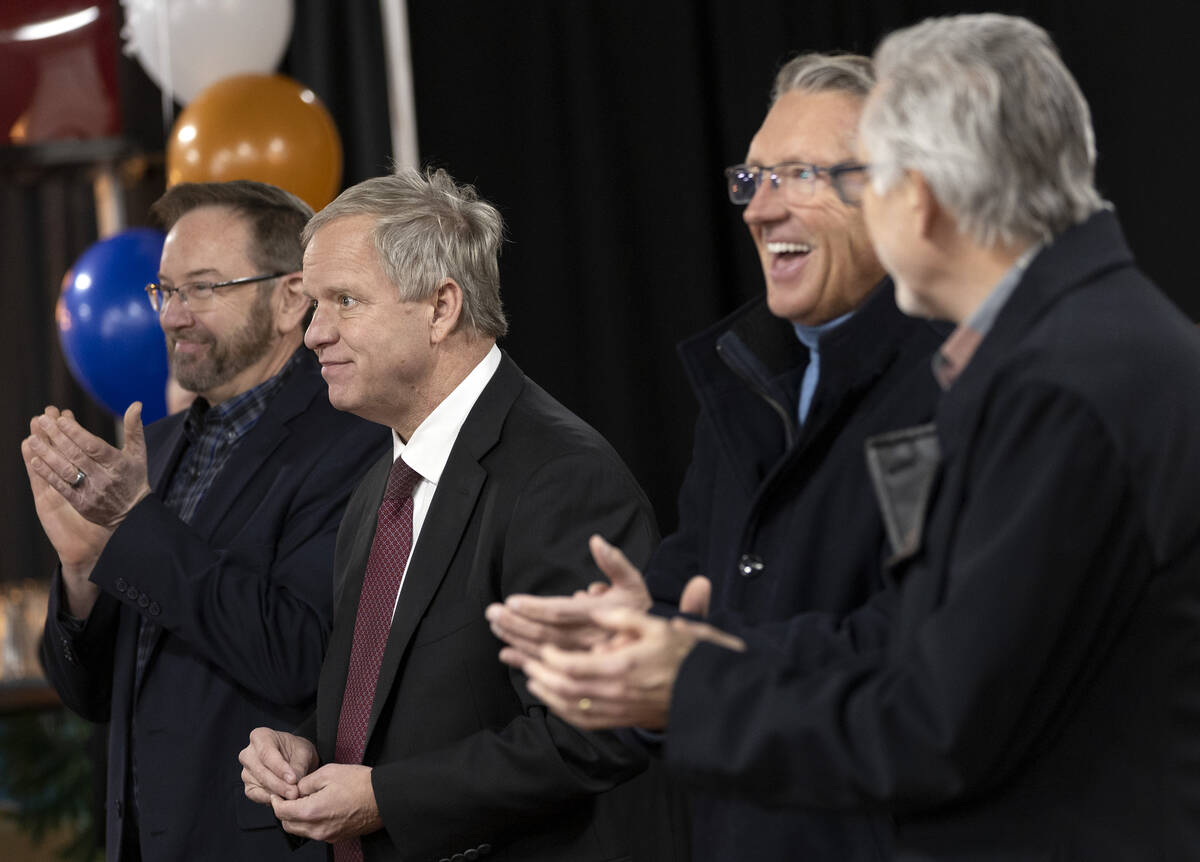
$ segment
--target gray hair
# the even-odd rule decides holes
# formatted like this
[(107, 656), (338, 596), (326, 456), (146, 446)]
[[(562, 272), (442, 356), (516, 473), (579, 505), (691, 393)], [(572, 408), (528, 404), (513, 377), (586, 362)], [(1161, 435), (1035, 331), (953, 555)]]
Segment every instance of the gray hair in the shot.
[(799, 55), (784, 64), (777, 73), (771, 94), (772, 106), (784, 94), (796, 90), (815, 93), (824, 92), (840, 92), (865, 99), (876, 82), (871, 59), (862, 55), (847, 53), (820, 53), (812, 52)]
[(372, 237), (383, 269), (403, 300), (427, 299), (443, 279), (452, 278), (463, 290), (463, 313), (467, 326), (480, 336), (499, 338), (508, 331), (500, 297), (498, 254), (503, 236), (503, 219), (495, 207), (480, 198), (472, 185), (458, 184), (442, 169), (422, 171), (402, 167), (393, 175), (368, 179), (346, 190), (312, 218), (304, 228), (301, 241), (306, 248), (318, 229), (340, 218), (367, 214), (375, 219)]
[(1106, 205), (1094, 187), (1095, 145), (1088, 104), (1045, 31), (1025, 19), (993, 13), (931, 19), (889, 35), (876, 50), (875, 63), (880, 82), (876, 95), (868, 102), (861, 124), (861, 136), (871, 155), (873, 187), (881, 194), (894, 185), (908, 168), (922, 174), (936, 198), (956, 215), (960, 230), (985, 246), (1050, 239)]

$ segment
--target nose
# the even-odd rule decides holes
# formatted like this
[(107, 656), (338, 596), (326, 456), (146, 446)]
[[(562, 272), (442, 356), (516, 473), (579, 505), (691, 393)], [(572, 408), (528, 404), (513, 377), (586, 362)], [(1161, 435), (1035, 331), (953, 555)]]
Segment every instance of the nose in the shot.
[(783, 201), (781, 191), (773, 186), (769, 179), (765, 178), (757, 187), (754, 195), (743, 211), (743, 220), (748, 225), (754, 225), (786, 218), (787, 213)]
[(189, 307), (176, 295), (163, 306), (159, 314), (161, 327), (165, 330), (176, 330), (185, 328), (195, 322)]
[(304, 343), (311, 350), (316, 350), (321, 347), (329, 344), (336, 340), (336, 330), (333, 324), (332, 312), (326, 310), (327, 306), (318, 304), (314, 310), (311, 320), (305, 332)]

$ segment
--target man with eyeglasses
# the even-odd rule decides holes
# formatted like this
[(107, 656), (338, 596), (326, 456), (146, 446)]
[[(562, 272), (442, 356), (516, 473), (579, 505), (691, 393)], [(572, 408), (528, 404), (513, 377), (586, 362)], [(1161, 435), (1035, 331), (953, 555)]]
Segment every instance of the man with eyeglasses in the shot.
[[(52, 406), (34, 420), (22, 447), (40, 520), (59, 556), (41, 650), (48, 677), (68, 707), (89, 720), (110, 724), (106, 811), (106, 850), (108, 860), (294, 859), (269, 812), (245, 799), (232, 762), (250, 729), (265, 722), (294, 723), (312, 707), (332, 613), (332, 560), (336, 530), (351, 489), (387, 445), (385, 430), (332, 408), (315, 359), (301, 344), (309, 303), (301, 290), (299, 235), (312, 210), (288, 192), (264, 184), (241, 182), (176, 185), (151, 210), (167, 229), (158, 282), (147, 287), (149, 303), (159, 313), (174, 378), (196, 397), (189, 409), (142, 429), (138, 403), (124, 415), (124, 447), (115, 449)], [(312, 848), (303, 857), (324, 858)]]
[[(876, 434), (929, 420), (937, 394), (927, 366), (940, 337), (927, 323), (907, 318), (896, 309), (892, 286), (872, 250), (857, 201), (864, 179), (853, 150), (862, 103), (874, 80), (870, 61), (862, 56), (807, 54), (788, 62), (777, 75), (770, 109), (749, 147), (745, 163), (725, 170), (731, 202), (745, 206), (744, 218), (761, 259), (766, 294), (682, 345), (680, 353), (701, 405), (691, 464), (680, 493), (680, 529), (665, 539), (646, 570), (646, 583), (619, 570), (605, 594), (560, 600), (520, 596), (488, 610), (496, 634), (512, 645), (504, 659), (521, 666), (546, 641), (578, 649), (599, 637), (585, 617), (593, 607), (615, 604), (672, 611), (696, 574), (708, 577), (690, 584), (682, 608), (699, 610), (710, 581), (712, 618), (772, 625), (803, 611), (850, 612), (882, 586), (878, 572), (886, 538), (864, 459), (864, 441)], [(886, 830), (870, 817), (775, 811), (714, 793), (693, 794), (693, 859), (870, 860), (886, 857)]]

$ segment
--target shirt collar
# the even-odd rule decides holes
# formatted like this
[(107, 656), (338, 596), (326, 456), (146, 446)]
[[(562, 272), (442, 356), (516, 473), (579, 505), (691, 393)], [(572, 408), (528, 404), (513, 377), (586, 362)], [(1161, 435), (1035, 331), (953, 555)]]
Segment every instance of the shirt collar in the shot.
[(471, 410), (500, 365), (502, 353), (494, 344), (487, 354), (458, 385), (420, 424), (413, 433), (406, 445), (393, 429), (393, 459), (403, 456), (405, 463), (421, 475), (422, 479), (436, 485), (439, 481), (457, 437)]
[(812, 352), (817, 349), (821, 336), (841, 325), (853, 316), (854, 309), (845, 314), (821, 324), (809, 326), (793, 322), (792, 326), (799, 341)]
[(225, 430), (225, 437), (230, 440), (235, 440), (252, 428), (262, 416), (271, 400), (280, 389), (291, 370), (298, 363), (301, 353), (299, 348), (279, 372), (267, 380), (215, 406), (210, 405), (204, 397), (197, 397), (192, 403), (184, 420), (184, 430), (189, 440), (195, 441), (204, 433), (220, 428)]
[(1043, 247), (1043, 243), (1035, 243), (1021, 255), (1003, 275), (977, 309), (955, 329), (932, 358), (933, 373), (942, 390), (948, 390), (965, 368), (983, 340), (990, 331), (1003, 308), (1011, 297), (1032, 260)]

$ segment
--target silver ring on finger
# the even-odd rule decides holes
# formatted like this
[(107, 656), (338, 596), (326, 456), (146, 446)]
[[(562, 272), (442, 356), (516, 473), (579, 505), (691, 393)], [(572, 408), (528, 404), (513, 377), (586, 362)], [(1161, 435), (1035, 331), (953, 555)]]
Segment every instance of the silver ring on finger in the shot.
[(73, 480), (69, 482), (70, 487), (75, 488), (81, 485), (86, 477), (86, 473), (78, 468), (76, 474)]

